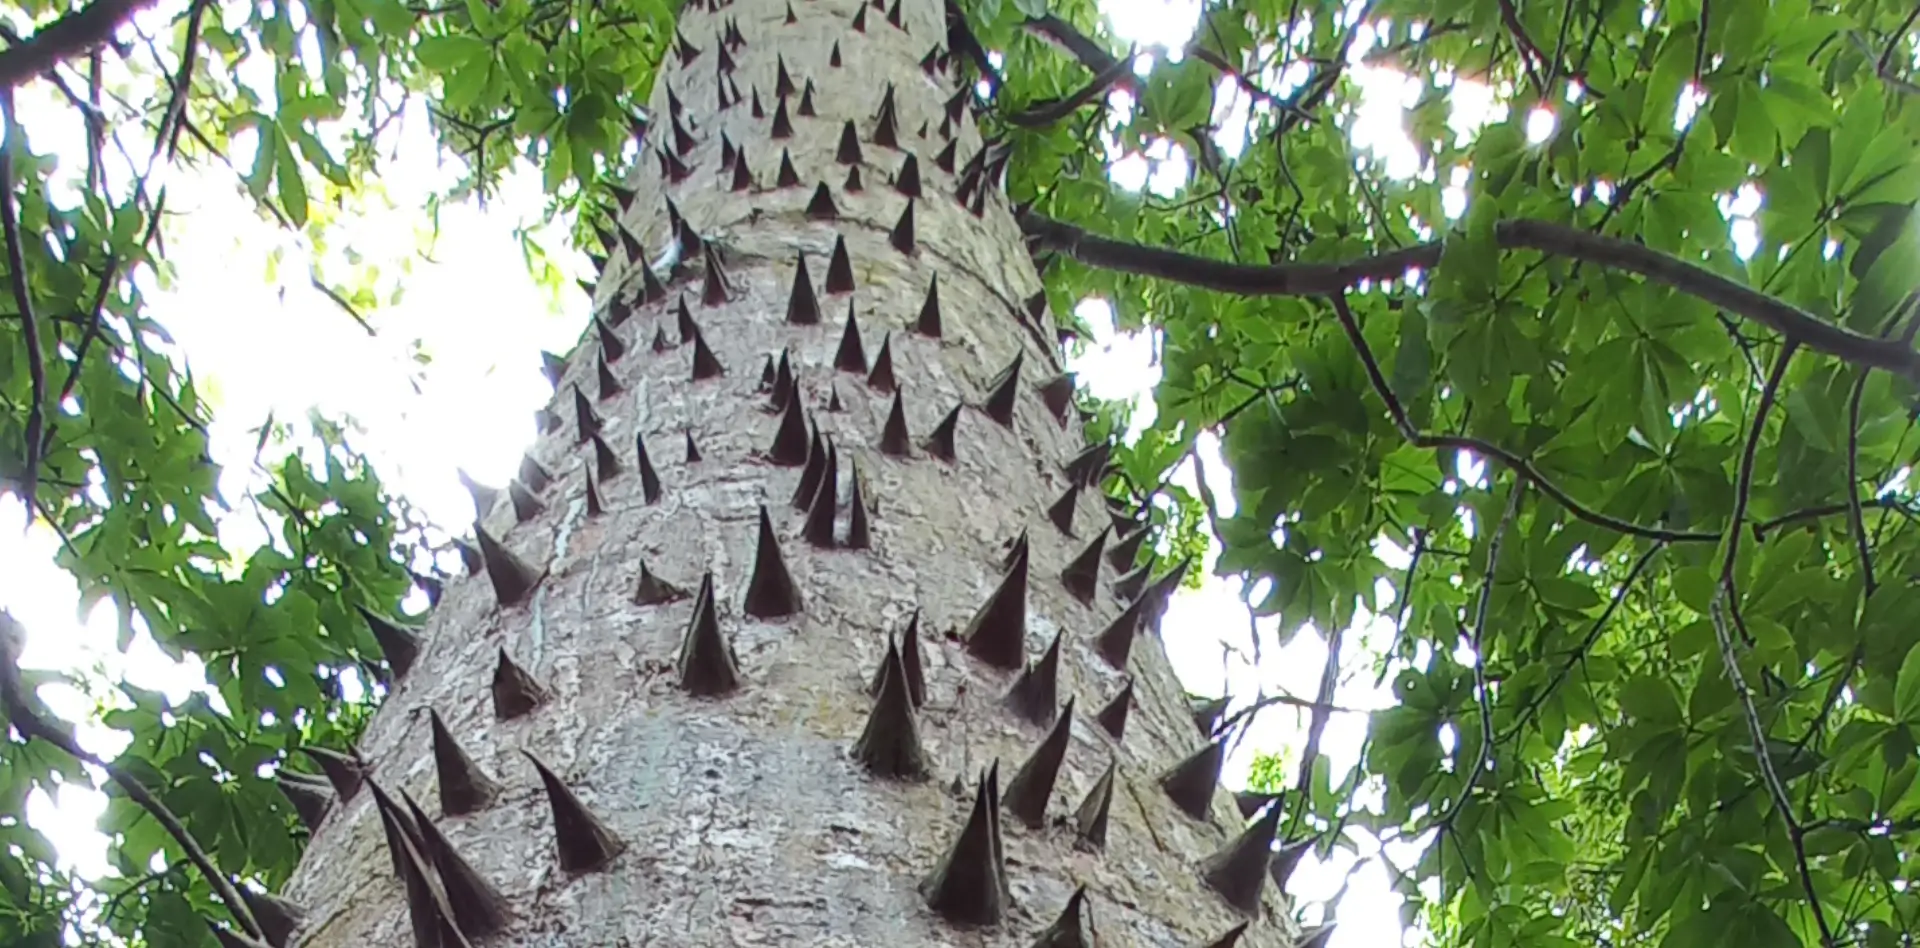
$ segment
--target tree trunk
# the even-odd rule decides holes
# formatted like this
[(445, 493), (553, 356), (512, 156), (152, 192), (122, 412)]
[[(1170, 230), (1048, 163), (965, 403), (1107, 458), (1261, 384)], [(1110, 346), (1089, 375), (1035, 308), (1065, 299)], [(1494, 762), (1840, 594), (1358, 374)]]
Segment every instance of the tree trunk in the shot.
[[(508, 567), (489, 550), (489, 574), (452, 582), (359, 748), (373, 781), (396, 802), (404, 790), (501, 897), (512, 918), (497, 943), (532, 946), (1032, 944), (1085, 885), (1089, 922), (1106, 945), (1206, 945), (1248, 920), (1203, 879), (1203, 862), (1241, 834), (1243, 821), (1226, 796), (1206, 790), (1206, 819), (1186, 816), (1161, 786), (1161, 775), (1205, 745), (1165, 656), (1144, 629), (1124, 673), (1097, 655), (1094, 636), (1123, 612), (1105, 564), (1089, 606), (1065, 589), (1060, 573), (1109, 523), (1097, 489), (1081, 490), (1066, 534), (1047, 512), (1072, 487), (1062, 467), (1083, 448), (1077, 416), (1050, 408), (1039, 387), (1062, 370), (1050, 318), (1029, 316), (1024, 301), (1041, 289), (1004, 198), (995, 190), (978, 218), (955, 198), (961, 176), (936, 166), (955, 71), (923, 72), (920, 60), (946, 39), (942, 10), (930, 0), (905, 2), (903, 24), (844, 0), (740, 0), (715, 12), (689, 4), (679, 29), (698, 54), (668, 53), (632, 201), (620, 220), (649, 257), (671, 243), (667, 198), (724, 260), (726, 301), (705, 303), (707, 254), (684, 255), (662, 302), (644, 303), (641, 270), (618, 248), (599, 284), (594, 327), (566, 365), (550, 410), (556, 419), (530, 453), (554, 478), (531, 492), (545, 507), (521, 522), (504, 491), (482, 525), (540, 579), (519, 603), (499, 602)], [(1050, 732), (1005, 701), (1017, 677), (967, 646), (967, 624), (1001, 585), (1011, 540), (1029, 535), (1024, 654), (1032, 662), (1060, 635), (1058, 702), (1074, 701), (1065, 757), (1038, 830), (1002, 812), (1006, 914), (978, 934), (930, 909), (926, 881), (967, 825), (983, 772), (997, 760), (999, 796), (1011, 810), (1013, 774)], [(372, 792), (360, 791), (324, 816), (285, 895), (308, 910), (291, 943), (314, 948), (405, 944), (415, 917)], [(915, 781), (873, 777), (851, 752), (876, 704), (869, 690), (893, 640), (916, 616), (926, 695), (916, 719), (928, 776)], [(770, 460), (782, 422), (762, 368), (785, 350), (807, 418), (838, 457), (831, 550), (807, 542), (808, 513), (792, 505), (804, 469)], [(563, 870), (548, 795), (524, 750), (547, 765), (621, 844), (609, 863), (586, 871)], [(718, 632), (731, 644), (738, 687), (702, 698), (683, 690), (682, 646), (710, 571)], [(443, 816), (429, 709), (500, 788), (493, 801), (465, 815)], [(749, 615), (764, 504), (803, 610), (779, 619)], [(546, 692), (529, 712), (499, 721), (490, 689), (503, 650)], [(1117, 765), (1104, 850), (1080, 840), (1075, 814), (1112, 760)], [(1269, 883), (1240, 945), (1287, 945), (1294, 932)], [(902, 396), (910, 457), (882, 452), (893, 397), (871, 369), (888, 356)], [(909, 254), (889, 239), (909, 201), (892, 183), (913, 154), (924, 194), (912, 203), (917, 242)], [(434, 879), (430, 840), (416, 854), (415, 911), (462, 910)], [(822, 318), (812, 326), (788, 321), (797, 255), (804, 256)], [(1010, 426), (986, 411), (995, 376), (1020, 358)], [(1119, 741), (1094, 719), (1132, 676), (1134, 705)], [(742, 100), (721, 110), (721, 33), (733, 23), (744, 42), (726, 50)], [(836, 367), (851, 302), (869, 371)], [(582, 434), (576, 390), (623, 471), (612, 476)], [(648, 605), (635, 600), (642, 568), (690, 595)], [(855, 289), (827, 292), (835, 237), (845, 237)], [(839, 154), (847, 122), (857, 129), (862, 189), (852, 193)], [(784, 100), (791, 138), (773, 140), (780, 62), (801, 88)], [(751, 188), (737, 192), (723, 158), (722, 132), (750, 166)], [(951, 462), (927, 445), (939, 422), (960, 405)], [(961, 116), (956, 173), (982, 148), (970, 115)], [(881, 99), (893, 92), (899, 148), (879, 144)], [(941, 336), (915, 331), (936, 273)], [(711, 649), (691, 670), (711, 690), (726, 685)], [(823, 180), (839, 215), (831, 221), (806, 212)], [(865, 513), (871, 547), (846, 548), (853, 517)], [(695, 381), (702, 342), (725, 373)], [(684, 298), (699, 338), (683, 338), (675, 304)], [(784, 147), (801, 183), (777, 187)], [(1040, 687), (1029, 713), (1043, 723), (1054, 707)], [(690, 173), (664, 181), (661, 150)], [(950, 890), (949, 908), (984, 893)], [(816, 117), (800, 114), (806, 84)]]

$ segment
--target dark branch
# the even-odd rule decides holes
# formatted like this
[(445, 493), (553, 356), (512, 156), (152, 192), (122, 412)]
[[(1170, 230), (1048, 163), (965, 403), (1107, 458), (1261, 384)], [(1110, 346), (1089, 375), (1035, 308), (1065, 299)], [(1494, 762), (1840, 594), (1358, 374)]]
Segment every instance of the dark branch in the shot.
[(0, 53), (0, 87), (10, 89), (23, 83), (33, 76), (50, 70), (61, 61), (88, 53), (111, 38), (114, 31), (129, 19), (136, 10), (151, 4), (154, 0), (95, 0), (93, 4), (67, 14), (40, 29), (20, 43)]
[(1103, 95), (1124, 75), (1128, 74), (1131, 66), (1131, 54), (1125, 59), (1119, 60), (1095, 76), (1081, 89), (1069, 96), (1045, 100), (1034, 103), (1022, 111), (1006, 115), (1005, 120), (1012, 125), (1028, 128), (1045, 127), (1064, 118), (1083, 106)]
[[(1920, 379), (1920, 355), (1909, 345), (1861, 335), (1766, 294), (1643, 245), (1533, 219), (1513, 219), (1496, 225), (1495, 240), (1500, 248), (1532, 250), (1636, 274), (1773, 329), (1790, 340), (1860, 366), (1889, 370), (1910, 379)], [(1392, 280), (1412, 269), (1431, 269), (1441, 262), (1443, 243), (1436, 241), (1339, 263), (1288, 263), (1264, 266), (1232, 263), (1092, 235), (1078, 227), (1029, 212), (1021, 222), (1026, 234), (1042, 248), (1062, 252), (1089, 266), (1174, 281), (1186, 285), (1249, 296), (1333, 295), (1364, 280)]]
[(30, 524), (37, 494), (47, 393), (47, 383), (37, 317), (33, 308), (20, 231), (20, 219), (15, 199), (12, 154), (15, 148), (25, 148), (15, 117), (12, 90), (9, 86), (0, 89), (0, 120), (5, 130), (5, 142), (0, 147), (0, 226), (4, 231), (10, 285), (22, 323), (22, 333), (30, 383), (29, 402), (25, 427), (24, 461), (19, 480), (19, 495), (28, 512)]
[(1498, 4), (1502, 21), (1520, 54), (1520, 58), (1530, 83), (1538, 94), (1544, 97), (1547, 92), (1547, 87), (1541, 76), (1536, 63), (1545, 63), (1545, 57), (1528, 33), (1519, 18), (1518, 12), (1512, 0), (1499, 0)]
[(0, 703), (14, 729), (27, 739), (39, 738), (78, 760), (96, 766), (161, 825), (200, 871), (234, 917), (252, 938), (263, 939), (264, 934), (232, 884), (217, 868), (200, 844), (172, 812), (138, 780), (116, 764), (105, 760), (79, 746), (75, 740), (39, 717), (27, 704), (19, 681), (18, 652), (24, 641), (25, 631), (9, 613), (0, 609)]
[(1667, 547), (1662, 543), (1655, 543), (1636, 560), (1602, 613), (1591, 625), (1582, 641), (1556, 670), (1553, 677), (1539, 693), (1516, 715), (1514, 724), (1500, 739), (1504, 740), (1512, 738), (1524, 729), (1538, 710), (1552, 695), (1571, 672), (1574, 666), (1584, 660), (1632, 589), (1641, 575), (1657, 555)]
[(1516, 518), (1528, 485), (1523, 481), (1513, 485), (1508, 503), (1499, 524), (1490, 535), (1483, 583), (1477, 599), (1473, 627), (1468, 635), (1474, 656), (1473, 669), (1476, 697), (1482, 731), (1480, 745), (1473, 764), (1460, 791), (1437, 824), (1444, 828), (1450, 827), (1486, 770), (1493, 764), (1494, 735), (1488, 683), (1485, 674), (1486, 658), (1483, 642), (1483, 633), (1487, 620), (1503, 539), (1510, 525)]

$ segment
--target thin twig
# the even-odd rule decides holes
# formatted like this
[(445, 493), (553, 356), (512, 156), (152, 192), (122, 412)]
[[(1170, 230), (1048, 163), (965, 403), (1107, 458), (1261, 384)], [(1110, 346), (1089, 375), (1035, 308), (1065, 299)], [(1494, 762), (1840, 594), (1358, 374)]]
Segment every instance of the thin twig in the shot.
[(237, 921), (255, 939), (264, 939), (263, 932), (233, 885), (218, 869), (199, 843), (174, 814), (137, 779), (116, 764), (105, 760), (79, 746), (77, 742), (42, 719), (28, 706), (19, 681), (18, 652), (24, 642), (25, 631), (9, 612), (0, 609), (0, 707), (4, 707), (12, 725), (25, 739), (39, 738), (80, 761), (97, 767), (161, 825), (194, 863)]
[(1345, 300), (1344, 293), (1330, 295), (1337, 318), (1360, 359), (1374, 389), (1384, 402), (1397, 429), (1410, 444), (1423, 449), (1451, 448), (1467, 450), (1497, 460), (1545, 493), (1579, 519), (1621, 533), (1667, 542), (1719, 542), (1722, 536), (1718, 532), (1681, 531), (1645, 526), (1618, 519), (1582, 505), (1541, 473), (1527, 460), (1500, 446), (1473, 437), (1429, 434), (1416, 429), (1393, 392)]
[(1734, 503), (1719, 580), (1709, 610), (1724, 665), (1734, 691), (1739, 699), (1762, 780), (1776, 811), (1785, 824), (1796, 855), (1798, 874), (1821, 937), (1821, 945), (1832, 948), (1836, 942), (1813, 882), (1804, 843), (1804, 830), (1795, 815), (1784, 785), (1775, 768), (1767, 742), (1766, 730), (1738, 661), (1730, 622), (1740, 625), (1736, 573), (1737, 557), (1743, 531), (1739, 528), (1750, 502), (1755, 460), (1767, 420), (1790, 361), (1799, 347), (1789, 340), (1776, 359), (1757, 402), (1750, 433), (1740, 461)]
[(1108, 69), (1098, 73), (1081, 89), (1070, 95), (1033, 103), (1021, 111), (1005, 115), (1004, 120), (1010, 124), (1025, 128), (1043, 128), (1060, 120), (1103, 95), (1124, 75), (1129, 75), (1133, 53), (1130, 49), (1127, 56), (1114, 62)]
[(0, 225), (4, 231), (11, 289), (22, 321), (22, 335), (30, 383), (29, 402), (25, 427), (24, 463), (19, 479), (19, 494), (29, 513), (27, 525), (34, 523), (31, 514), (37, 494), (47, 393), (47, 384), (37, 317), (34, 310), (24, 256), (19, 214), (15, 199), (12, 155), (15, 148), (25, 148), (16, 120), (12, 88), (0, 88), (0, 121), (4, 121), (5, 141), (0, 146)]
[(1640, 576), (1659, 553), (1666, 549), (1666, 544), (1654, 543), (1636, 560), (1602, 613), (1591, 625), (1582, 641), (1559, 667), (1550, 681), (1515, 717), (1514, 723), (1502, 737), (1502, 741), (1510, 739), (1524, 729), (1537, 711), (1568, 676), (1575, 665), (1584, 660), (1632, 589)]
[[(1859, 334), (1736, 281), (1641, 244), (1535, 219), (1511, 219), (1495, 225), (1494, 242), (1502, 248), (1532, 250), (1632, 273), (1768, 327), (1809, 348), (1834, 355), (1851, 364), (1889, 370), (1911, 379), (1920, 379), (1920, 354), (1910, 346)], [(1415, 268), (1432, 269), (1440, 262), (1444, 244), (1438, 241), (1336, 263), (1237, 264), (1093, 235), (1078, 227), (1030, 212), (1020, 221), (1028, 236), (1045, 248), (1060, 251), (1089, 266), (1173, 281), (1181, 284), (1249, 296), (1332, 296), (1366, 279), (1392, 280)]]
[(1486, 623), (1504, 535), (1517, 514), (1528, 485), (1524, 480), (1513, 485), (1509, 501), (1501, 520), (1490, 537), (1483, 583), (1477, 600), (1473, 626), (1470, 635), (1470, 646), (1474, 654), (1473, 668), (1477, 703), (1481, 722), (1481, 739), (1475, 763), (1469, 769), (1465, 784), (1437, 825), (1448, 828), (1462, 809), (1483, 774), (1492, 764), (1494, 737), (1488, 685), (1485, 675), (1486, 657), (1483, 650), (1483, 634)]
[(1527, 76), (1536, 93), (1544, 98), (1549, 91), (1536, 66), (1536, 61), (1545, 62), (1545, 57), (1525, 29), (1512, 0), (1497, 0), (1501, 18), (1515, 45)]

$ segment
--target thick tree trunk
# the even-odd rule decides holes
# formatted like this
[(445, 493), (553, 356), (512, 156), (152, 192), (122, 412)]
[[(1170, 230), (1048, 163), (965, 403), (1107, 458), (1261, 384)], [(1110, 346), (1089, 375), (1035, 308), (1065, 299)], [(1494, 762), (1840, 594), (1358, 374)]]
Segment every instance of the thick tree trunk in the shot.
[[(1023, 301), (1040, 288), (1004, 199), (995, 192), (978, 218), (954, 198), (960, 177), (936, 167), (953, 73), (926, 74), (919, 61), (946, 38), (938, 3), (906, 0), (902, 25), (843, 0), (742, 0), (716, 11), (688, 7), (680, 29), (699, 54), (663, 67), (647, 150), (673, 152), (691, 176), (669, 183), (650, 153), (622, 222), (650, 257), (671, 241), (667, 198), (725, 259), (727, 301), (704, 304), (705, 255), (686, 258), (665, 302), (641, 303), (641, 271), (619, 250), (602, 278), (595, 313), (611, 322), (631, 299), (631, 316), (609, 330), (627, 351), (604, 362), (622, 391), (601, 398), (603, 340), (593, 328), (568, 363), (551, 408), (558, 421), (531, 453), (555, 477), (536, 493), (546, 509), (519, 523), (504, 492), (483, 524), (542, 579), (522, 602), (503, 606), (487, 577), (453, 582), (422, 635), (419, 659), (396, 685), (359, 747), (373, 780), (396, 801), (403, 789), (502, 896), (513, 917), (499, 943), (552, 946), (1031, 944), (1085, 885), (1091, 924), (1106, 945), (1205, 945), (1246, 920), (1203, 880), (1202, 862), (1240, 834), (1243, 822), (1225, 794), (1213, 794), (1205, 820), (1186, 816), (1160, 786), (1161, 775), (1204, 745), (1163, 653), (1144, 631), (1124, 674), (1100, 658), (1093, 638), (1123, 611), (1104, 563), (1090, 606), (1064, 589), (1060, 573), (1108, 524), (1097, 490), (1082, 490), (1067, 536), (1046, 512), (1070, 487), (1062, 465), (1083, 448), (1077, 418), (1055, 416), (1038, 387), (1060, 371), (1050, 318), (1029, 319)], [(1059, 700), (1075, 702), (1067, 751), (1039, 830), (1008, 814), (1000, 820), (1009, 903), (1002, 922), (974, 934), (930, 910), (922, 885), (967, 823), (981, 772), (997, 760), (1000, 795), (1048, 730), (1023, 720), (1004, 701), (1017, 676), (978, 658), (963, 643), (968, 622), (1001, 584), (1010, 540), (1030, 535), (1025, 650), (1031, 662), (1060, 634)], [(373, 793), (362, 791), (325, 815), (286, 894), (309, 911), (291, 943), (316, 948), (405, 945), (413, 924)], [(770, 412), (762, 366), (785, 349), (808, 420), (836, 450), (841, 481), (831, 534), (843, 545), (852, 527), (854, 480), (872, 533), (869, 549), (819, 549), (802, 538), (807, 515), (791, 504), (803, 469), (769, 460), (783, 416)], [(926, 696), (917, 718), (929, 776), (907, 782), (870, 776), (850, 753), (875, 704), (868, 689), (891, 640), (917, 614)], [(681, 688), (677, 660), (697, 599), (636, 603), (641, 569), (693, 593), (710, 570), (719, 629), (737, 658), (738, 689), (696, 698)], [(544, 762), (625, 847), (599, 870), (567, 872), (556, 855), (556, 818), (525, 750)], [(465, 815), (442, 816), (429, 709), (501, 789), (489, 804)], [(747, 614), (764, 504), (804, 608), (772, 620)], [(889, 354), (912, 438), (909, 458), (880, 450), (893, 397), (863, 374), (836, 367), (851, 300), (868, 365)], [(512, 720), (497, 720), (490, 688), (502, 650), (546, 689), (545, 701)], [(1075, 813), (1112, 760), (1117, 766), (1104, 851), (1077, 839)], [(1287, 945), (1294, 933), (1270, 882), (1241, 945)], [(908, 254), (888, 240), (909, 200), (890, 184), (914, 154), (924, 195), (913, 203), (918, 245)], [(804, 255), (823, 318), (812, 326), (787, 321), (797, 255)], [(681, 297), (725, 374), (695, 381), (696, 343), (682, 339), (674, 305)], [(578, 387), (625, 472), (606, 477), (574, 409)], [(1010, 427), (983, 409), (995, 376), (1021, 358)], [(780, 62), (819, 114), (800, 115), (800, 91), (785, 100), (792, 138), (773, 140)], [(1132, 675), (1134, 704), (1120, 741), (1094, 720)], [(863, 190), (851, 194), (837, 153), (847, 121), (857, 129)], [(835, 237), (845, 237), (855, 289), (826, 292)], [(950, 463), (931, 454), (924, 440), (961, 404)], [(734, 192), (721, 135), (744, 151), (753, 187)], [(956, 123), (958, 172), (982, 147), (970, 115)], [(882, 97), (892, 90), (899, 148), (875, 143)], [(942, 336), (913, 330), (937, 274)], [(804, 210), (825, 180), (839, 218), (817, 220)], [(722, 77), (720, 33), (734, 23), (745, 44), (726, 50), (737, 70)], [(659, 479), (655, 502), (636, 461), (638, 436)], [(669, 87), (692, 147), (678, 154)], [(784, 147), (801, 184), (777, 187)], [(720, 109), (722, 80), (744, 99)], [(604, 510), (589, 512), (589, 472)]]

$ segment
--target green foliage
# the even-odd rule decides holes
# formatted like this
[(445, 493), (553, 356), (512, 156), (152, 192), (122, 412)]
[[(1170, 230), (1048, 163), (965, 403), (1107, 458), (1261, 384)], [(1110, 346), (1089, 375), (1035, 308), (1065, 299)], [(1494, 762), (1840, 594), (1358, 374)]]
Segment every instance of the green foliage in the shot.
[[(1227, 134), (1248, 144), (1214, 170), (1199, 160), (1173, 193), (1122, 194), (1052, 162), (1014, 164), (1012, 198), (1101, 235), (1241, 263), (1342, 261), (1447, 236), (1442, 264), (1416, 281), (1349, 288), (1357, 344), (1324, 298), (1232, 297), (1056, 261), (1048, 276), (1055, 298), (1099, 295), (1161, 339), (1160, 415), (1120, 462), (1134, 499), (1149, 492), (1204, 428), (1220, 432), (1236, 493), (1217, 521), (1217, 574), (1264, 582), (1250, 608), (1289, 635), (1351, 626), (1383, 578), (1393, 586), (1394, 645), (1373, 659), (1393, 688), (1349, 774), (1316, 759), (1304, 796), (1277, 757), (1256, 763), (1252, 785), (1286, 793), (1288, 834), (1353, 848), (1352, 829), (1378, 840), (1431, 840), (1399, 886), (1438, 944), (1812, 945), (1910, 940), (1920, 904), (1913, 891), (1920, 655), (1908, 630), (1920, 600), (1914, 385), (1812, 352), (1791, 359), (1768, 417), (1755, 418), (1780, 337), (1691, 296), (1594, 264), (1495, 248), (1493, 223), (1526, 216), (1638, 241), (1868, 335), (1899, 334), (1919, 287), (1920, 104), (1898, 77), (1915, 49), (1907, 8), (1867, 3), (1660, 4), (1644, 25), (1641, 6), (1603, 3), (1374, 2), (1366, 16), (1393, 24), (1352, 51), (1405, 72), (1419, 88), (1405, 122), (1420, 172), (1395, 179), (1380, 155), (1356, 151), (1342, 122), (1362, 93), (1353, 67), (1320, 84), (1356, 33), (1329, 5), (1207, 4), (1196, 46), (1177, 64), (1161, 56), (1138, 82), (1133, 113), (1106, 119), (1123, 150), (1165, 135), (1231, 112), (1197, 50), (1274, 66), (1253, 81), (1306, 111), (1258, 110)], [(1505, 112), (1461, 136), (1448, 126), (1458, 75), (1505, 87)], [(1764, 196), (1745, 223), (1759, 239), (1743, 254), (1724, 209), (1745, 186)], [(1006, 100), (1039, 99), (1074, 83), (1007, 69)], [(1071, 150), (1075, 127), (1012, 135), (1039, 155)], [(1465, 213), (1450, 221), (1445, 189), (1460, 173)], [(1691, 122), (1675, 123), (1689, 86), (1706, 94)], [(1551, 110), (1553, 134), (1530, 140), (1529, 114)], [(1409, 440), (1386, 409), (1390, 393), (1420, 437)], [(1273, 79), (1290, 62), (1309, 70), (1291, 89)], [(1728, 533), (1743, 537), (1723, 582)], [(1736, 692), (1726, 654), (1750, 690)], [(1753, 486), (1738, 489), (1749, 452)]]
[[(1376, 0), (1369, 5), (1208, 0), (1189, 48), (1119, 68), (1090, 2), (964, 0), (973, 36), (1003, 57), (982, 123), (1011, 143), (1010, 198), (1103, 235), (1244, 264), (1340, 262), (1445, 236), (1440, 265), (1414, 280), (1350, 287), (1350, 324), (1323, 298), (1228, 296), (1053, 260), (1046, 278), (1055, 305), (1097, 295), (1160, 343), (1156, 419), (1120, 453), (1109, 490), (1148, 507), (1168, 559), (1220, 545), (1214, 569), (1265, 590), (1248, 607), (1287, 635), (1347, 628), (1387, 580), (1396, 635), (1374, 662), (1393, 692), (1349, 771), (1315, 755), (1300, 783), (1273, 757), (1255, 766), (1255, 785), (1285, 789), (1289, 838), (1430, 840), (1399, 881), (1419, 920), (1444, 944), (1736, 945), (1903, 942), (1916, 919), (1920, 677), (1910, 625), (1919, 611), (1912, 384), (1806, 351), (1787, 362), (1768, 415), (1756, 418), (1779, 336), (1680, 291), (1592, 263), (1497, 249), (1495, 223), (1530, 217), (1642, 243), (1867, 335), (1898, 335), (1920, 282), (1920, 109), (1908, 80), (1914, 23), (1898, 5), (1855, 0), (1753, 4)], [(83, 173), (36, 152), (32, 134), (6, 136), (19, 229), (32, 322), (0, 303), (0, 463), (66, 538), (59, 560), (91, 604), (111, 600), (125, 640), (144, 628), (168, 653), (202, 659), (212, 691), (179, 705), (122, 684), (96, 696), (101, 720), (131, 741), (117, 761), (158, 793), (228, 872), (276, 883), (296, 863), (300, 834), (262, 773), (303, 742), (345, 743), (370, 711), (382, 670), (352, 606), (394, 610), (423, 533), (330, 426), (304, 456), (265, 433), (258, 489), (230, 503), (206, 454), (206, 407), (129, 276), (167, 274), (152, 241), (160, 196), (101, 157), (125, 135), (167, 161), (220, 170), (314, 247), (377, 181), (389, 128), (417, 96), (464, 175), (441, 199), (482, 198), (517, 161), (541, 167), (551, 214), (588, 209), (633, 160), (631, 118), (648, 94), (677, 10), (655, 0), (406, 3), (399, 0), (289, 0), (225, 10), (197, 0), (142, 50), (101, 54), (128, 75)], [(45, 842), (20, 820), (28, 790), (86, 776), (44, 744), (0, 744), (0, 941), (50, 945), (69, 921), (134, 943), (195, 944), (211, 896), (152, 818), (116, 793), (103, 820), (121, 877), (89, 886), (57, 872)], [(1352, 143), (1364, 63), (1410, 76), (1411, 178)], [(1185, 178), (1145, 192), (1114, 186), (1105, 173), (1112, 157), (1184, 155)], [(1235, 483), (1230, 498), (1175, 474), (1211, 431)], [(1019, 113), (1077, 96), (1098, 73), (1114, 85), (1056, 122), (1012, 122)], [(220, 546), (219, 519), (258, 515), (269, 538), (254, 550)], [(1499, 106), (1477, 126), (1465, 121), (1459, 76), (1490, 85)], [(1746, 188), (1762, 198), (1739, 222), (1756, 240), (1742, 253), (1725, 211)], [(83, 60), (56, 68), (73, 103), (92, 93)], [(1093, 404), (1095, 437), (1129, 430), (1124, 409)], [(1062, 26), (1092, 38), (1083, 57), (1037, 35)], [(1552, 134), (1530, 137), (1536, 109), (1552, 113)], [(185, 85), (174, 80), (184, 50), (199, 60)]]

